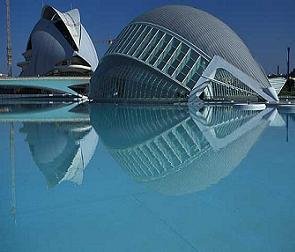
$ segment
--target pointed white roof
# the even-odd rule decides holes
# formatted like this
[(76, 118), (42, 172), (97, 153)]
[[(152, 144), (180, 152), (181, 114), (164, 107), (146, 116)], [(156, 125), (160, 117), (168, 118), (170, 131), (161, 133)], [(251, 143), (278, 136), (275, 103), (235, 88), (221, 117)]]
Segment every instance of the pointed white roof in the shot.
[(81, 32), (81, 27), (80, 14), (78, 9), (74, 9), (63, 13), (51, 6), (45, 6), (43, 9), (41, 17), (49, 20), (53, 20), (58, 14), (58, 17), (62, 20), (71, 36), (77, 48), (79, 48), (80, 44)]

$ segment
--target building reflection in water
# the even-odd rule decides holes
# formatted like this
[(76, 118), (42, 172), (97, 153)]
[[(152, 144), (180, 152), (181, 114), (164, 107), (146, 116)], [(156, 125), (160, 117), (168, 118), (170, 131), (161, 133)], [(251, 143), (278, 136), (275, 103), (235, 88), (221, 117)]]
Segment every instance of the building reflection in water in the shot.
[(143, 107), (133, 106), (105, 106), (92, 104), (91, 109), (91, 121), (101, 140), (115, 160), (127, 171), (129, 175), (137, 181), (144, 183), (149, 187), (164, 194), (173, 195), (179, 195), (203, 190), (216, 183), (230, 174), (246, 156), (263, 131), (273, 118), (276, 111), (275, 109), (266, 109), (261, 111), (240, 109), (232, 106), (205, 106), (200, 109), (183, 107), (157, 107), (147, 106)]
[(26, 137), (33, 159), (45, 177), (50, 188), (64, 181), (70, 181), (79, 185), (82, 184), (84, 170), (94, 154), (98, 141), (98, 137), (93, 128), (89, 124), (81, 123), (24, 123), (20, 131), (27, 135)]
[[(57, 119), (50, 117), (50, 121), (43, 120), (38, 118), (33, 122), (27, 121), (23, 122), (23, 125), (20, 130), (21, 133), (25, 134), (25, 139), (28, 144), (33, 159), (36, 164), (45, 177), (49, 187), (52, 187), (64, 181), (69, 181), (79, 185), (82, 184), (84, 170), (94, 154), (98, 141), (98, 136), (90, 124), (89, 118), (86, 113), (88, 108), (82, 106), (73, 107), (71, 104), (69, 112), (66, 108), (59, 112), (53, 111), (53, 114)], [(73, 115), (76, 109), (77, 113), (76, 119)]]

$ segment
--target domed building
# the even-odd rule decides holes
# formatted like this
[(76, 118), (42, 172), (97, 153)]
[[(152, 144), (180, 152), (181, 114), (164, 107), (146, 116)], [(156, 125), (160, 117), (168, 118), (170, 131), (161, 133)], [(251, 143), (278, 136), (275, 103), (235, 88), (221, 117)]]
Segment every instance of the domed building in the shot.
[(206, 100), (237, 100), (264, 101), (275, 102), (279, 100), (275, 91), (271, 86), (261, 66), (255, 61), (248, 48), (233, 30), (217, 18), (203, 11), (188, 6), (170, 5), (152, 10), (134, 19), (123, 29), (105, 55), (91, 80), (90, 91), (91, 98), (98, 101), (162, 101), (166, 102), (185, 101), (191, 98), (200, 97)]
[(96, 51), (91, 39), (80, 20), (80, 15), (78, 9), (74, 9), (67, 12), (63, 13), (50, 6), (45, 6), (42, 11), (41, 18), (35, 26), (29, 37), (26, 50), (23, 54), (25, 61), (17, 64), (22, 68), (20, 76), (46, 76), (50, 75), (67, 76), (88, 76), (92, 74), (98, 65), (98, 59)]

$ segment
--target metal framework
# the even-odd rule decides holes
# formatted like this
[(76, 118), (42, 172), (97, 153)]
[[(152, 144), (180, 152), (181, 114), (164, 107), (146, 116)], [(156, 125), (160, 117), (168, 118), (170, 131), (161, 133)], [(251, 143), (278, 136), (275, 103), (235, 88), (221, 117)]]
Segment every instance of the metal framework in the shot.
[(177, 38), (167, 31), (161, 30), (157, 27), (155, 27), (150, 24), (135, 23), (126, 27), (110, 49), (109, 49), (105, 56), (112, 55), (128, 56), (149, 66), (172, 79), (178, 84), (191, 91), (191, 89), (199, 78), (206, 67), (209, 63), (208, 57), (202, 56), (187, 43)]
[(275, 89), (271, 86), (267, 88), (260, 85), (260, 83), (229, 63), (220, 56), (214, 56), (210, 63), (206, 69), (203, 73), (201, 78), (198, 80), (190, 94), (190, 99), (194, 101), (194, 98), (199, 97), (205, 90), (205, 95), (212, 98), (216, 97), (237, 96), (253, 96), (259, 97), (267, 101), (274, 102), (278, 101), (278, 97)]

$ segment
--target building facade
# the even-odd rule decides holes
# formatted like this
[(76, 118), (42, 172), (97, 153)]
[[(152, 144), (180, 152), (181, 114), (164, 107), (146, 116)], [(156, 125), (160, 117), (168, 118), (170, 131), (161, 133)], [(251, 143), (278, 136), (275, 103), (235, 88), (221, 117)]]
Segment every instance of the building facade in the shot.
[(158, 8), (148, 12), (136, 18), (123, 29), (105, 55), (91, 82), (90, 95), (94, 100), (120, 100), (124, 101), (145, 100), (162, 100), (166, 101), (185, 100), (197, 97), (209, 100), (224, 100), (228, 99), (265, 101), (274, 102), (278, 101), (277, 94), (270, 84), (262, 69), (254, 59), (246, 46), (238, 36), (226, 25), (222, 21), (203, 11), (187, 6), (172, 5)]
[(20, 76), (49, 76), (53, 75), (64, 76), (88, 76), (92, 74), (98, 65), (98, 59), (96, 51), (90, 37), (82, 24), (81, 24), (79, 11), (76, 9), (63, 13), (50, 6), (45, 6), (42, 11), (41, 18), (35, 26), (28, 39), (26, 50), (23, 54), (25, 60), (17, 64), (22, 68)]

